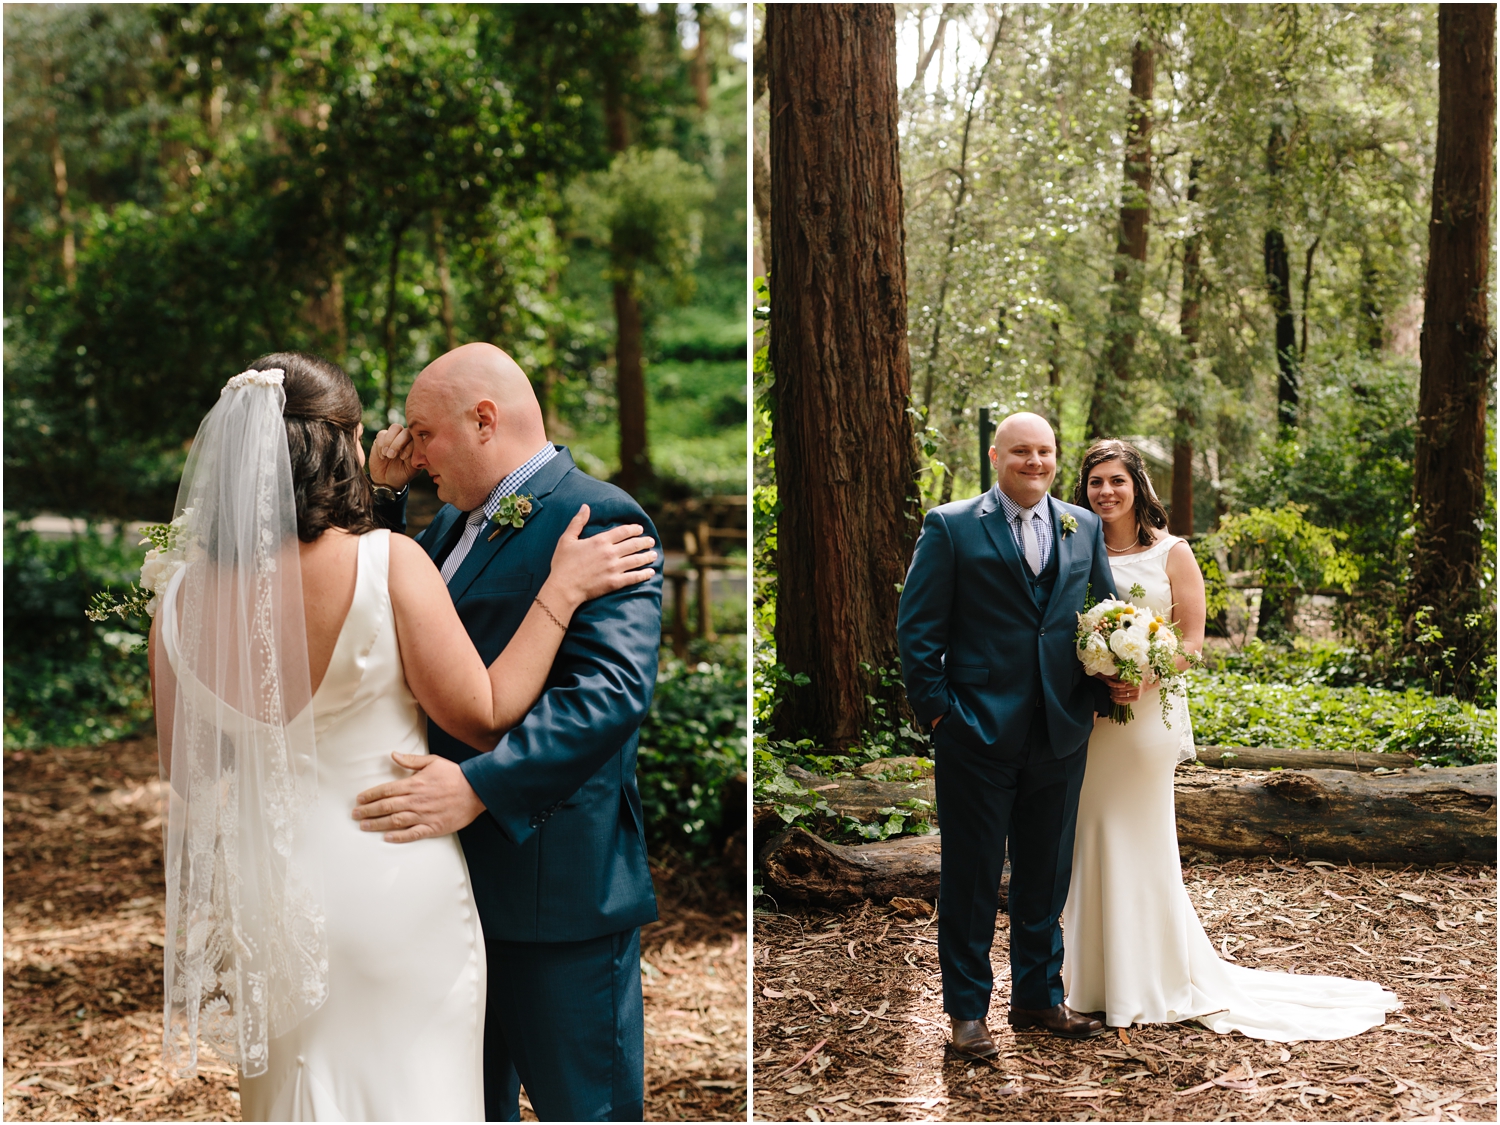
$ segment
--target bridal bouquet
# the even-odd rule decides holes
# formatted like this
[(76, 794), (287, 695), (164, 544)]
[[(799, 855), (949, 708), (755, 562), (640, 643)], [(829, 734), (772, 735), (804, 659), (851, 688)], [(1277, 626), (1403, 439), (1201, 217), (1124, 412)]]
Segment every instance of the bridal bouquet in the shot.
[[(1079, 624), (1076, 639), (1077, 655), (1089, 674), (1116, 676), (1123, 682), (1140, 686), (1148, 670), (1162, 686), (1161, 703), (1164, 721), (1168, 727), (1169, 697), (1172, 688), (1184, 673), (1175, 665), (1180, 648), (1180, 635), (1172, 622), (1148, 609), (1118, 599), (1105, 599), (1078, 615)], [(1130, 704), (1113, 703), (1110, 712), (1111, 721), (1124, 724), (1134, 717)]]
[(169, 524), (148, 525), (142, 529), (145, 536), (140, 545), (151, 545), (142, 564), (139, 586), (133, 584), (122, 599), (106, 591), (95, 594), (86, 612), (89, 621), (101, 621), (113, 613), (124, 619), (143, 614), (154, 617), (158, 603), (171, 580), (188, 562), (181, 543), (195, 509), (188, 508)]

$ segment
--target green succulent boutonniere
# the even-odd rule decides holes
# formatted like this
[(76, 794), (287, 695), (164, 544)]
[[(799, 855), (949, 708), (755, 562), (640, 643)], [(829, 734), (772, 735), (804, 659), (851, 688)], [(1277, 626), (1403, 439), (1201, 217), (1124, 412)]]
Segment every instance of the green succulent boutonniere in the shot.
[(1065, 538), (1078, 530), (1078, 524), (1076, 518), (1066, 512), (1061, 512), (1060, 517), (1061, 534)]
[(512, 495), (503, 498), (491, 520), (496, 526), (488, 538), (492, 540), (504, 527), (523, 528), (526, 519), (534, 509), (531, 495)]

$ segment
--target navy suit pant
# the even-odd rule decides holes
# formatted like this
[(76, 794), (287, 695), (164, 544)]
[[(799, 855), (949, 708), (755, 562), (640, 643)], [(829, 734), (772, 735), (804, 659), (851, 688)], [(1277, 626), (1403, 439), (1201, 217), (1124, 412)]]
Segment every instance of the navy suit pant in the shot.
[(990, 956), (1007, 844), (1012, 862), (1007, 904), (1010, 922), (1011, 1007), (1047, 1009), (1064, 1001), (1061, 975), (1063, 948), (1059, 919), (1069, 888), (1078, 803), (1086, 761), (1086, 747), (1062, 758), (1055, 757), (1048, 738), (1045, 710), (1039, 708), (1022, 743), (974, 749), (943, 732), (951, 716), (934, 731), (936, 797), (942, 838), (938, 934), (945, 1011), (956, 1020), (985, 1020), (994, 988)]
[(523, 1085), (533, 1108), (541, 1121), (641, 1121), (643, 1113), (644, 1045), (643, 999), (640, 977), (640, 932), (637, 928), (584, 941), (549, 943), (487, 941), (488, 989), (484, 1043), (486, 1120), (520, 1121), (518, 1090)]

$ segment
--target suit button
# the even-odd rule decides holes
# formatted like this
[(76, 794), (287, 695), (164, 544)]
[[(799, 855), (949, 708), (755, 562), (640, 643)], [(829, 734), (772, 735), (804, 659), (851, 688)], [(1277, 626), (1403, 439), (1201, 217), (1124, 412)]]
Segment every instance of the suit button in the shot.
[(1040, 636), (1045, 636), (1045, 629), (1041, 629), (1039, 633)]

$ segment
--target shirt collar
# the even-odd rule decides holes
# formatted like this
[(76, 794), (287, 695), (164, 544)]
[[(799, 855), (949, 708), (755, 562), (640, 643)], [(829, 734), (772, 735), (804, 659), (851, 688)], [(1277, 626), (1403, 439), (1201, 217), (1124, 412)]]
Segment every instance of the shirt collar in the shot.
[(1033, 508), (1027, 509), (1019, 505), (1000, 489), (998, 483), (993, 487), (1006, 514), (1007, 520), (1012, 522), (1019, 516), (1023, 514), (1033, 515), (1050, 525), (1050, 509), (1045, 495)]
[(490, 493), (482, 507), (486, 519), (492, 519), (497, 511), (502, 500), (508, 496), (514, 495), (545, 465), (557, 455), (558, 449), (549, 441), (532, 456), (501, 480)]

